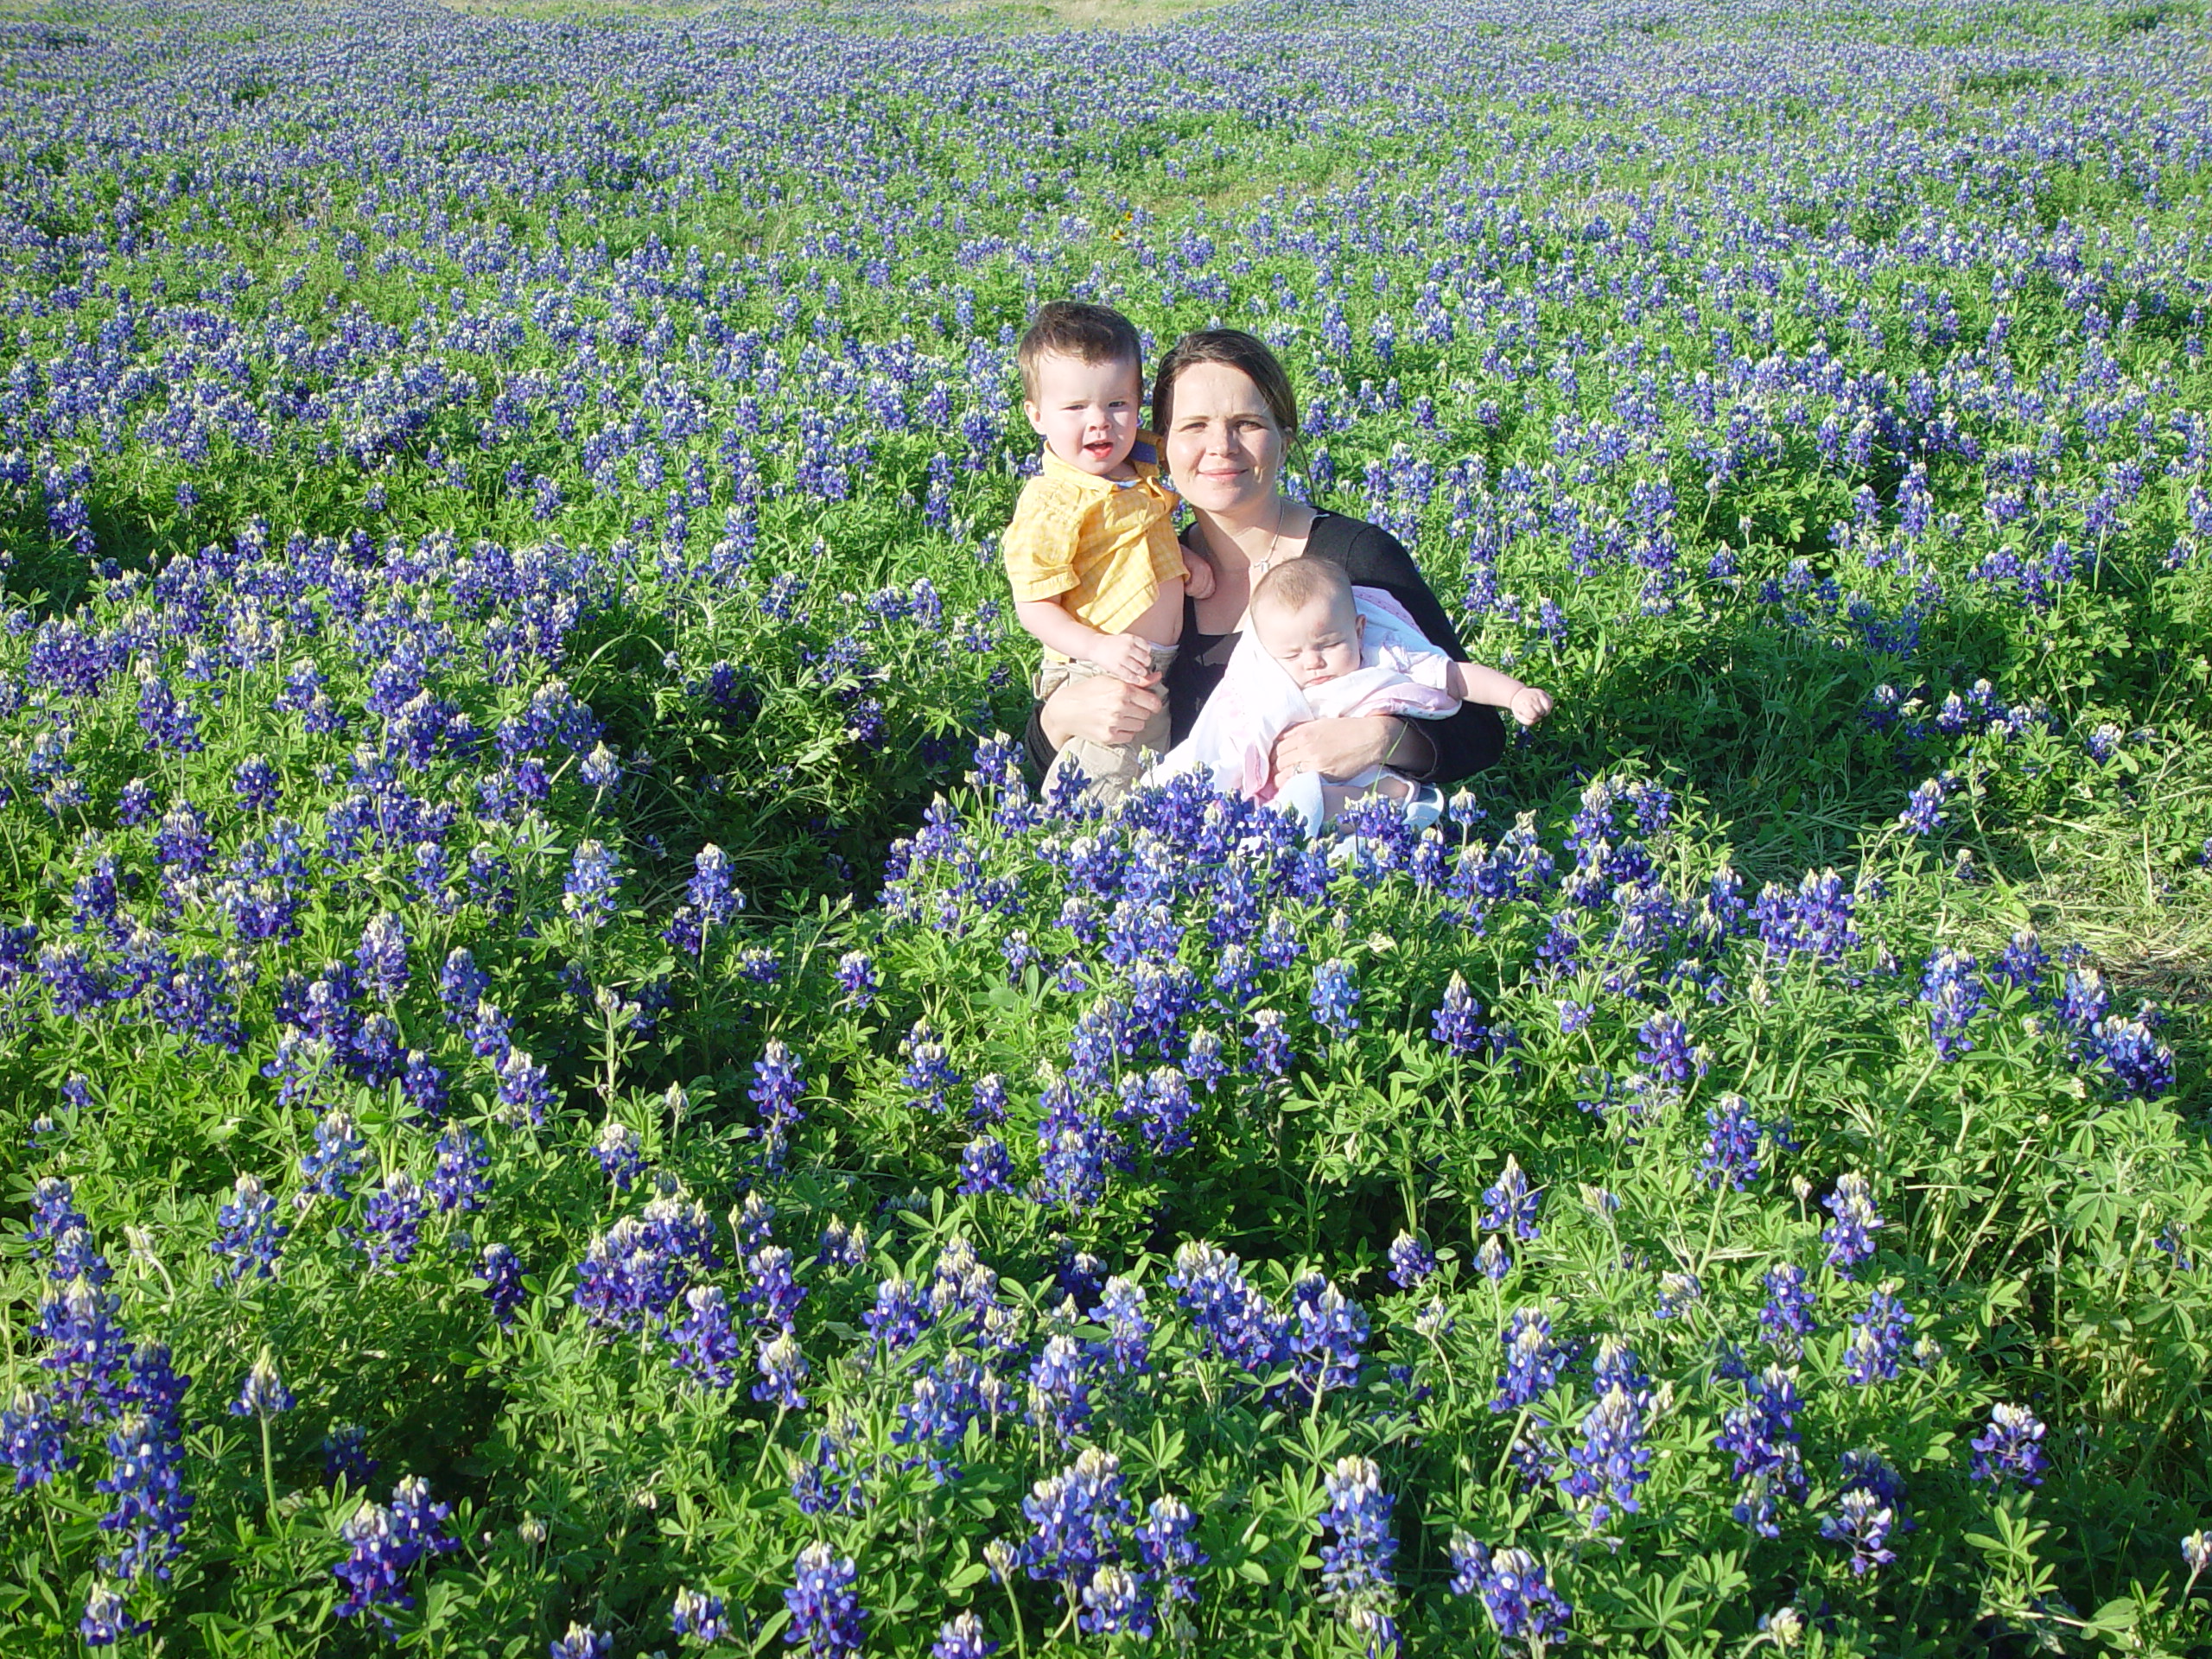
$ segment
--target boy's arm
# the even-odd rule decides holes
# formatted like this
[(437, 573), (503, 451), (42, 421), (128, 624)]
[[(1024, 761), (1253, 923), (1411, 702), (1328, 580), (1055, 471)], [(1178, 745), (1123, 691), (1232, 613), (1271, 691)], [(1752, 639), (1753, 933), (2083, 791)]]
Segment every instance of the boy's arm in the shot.
[(1041, 644), (1067, 658), (1089, 662), (1128, 683), (1144, 686), (1153, 681), (1150, 649), (1131, 634), (1108, 635), (1087, 626), (1067, 613), (1058, 598), (1016, 601), (1016, 615), (1020, 626)]
[(1553, 712), (1553, 702), (1548, 694), (1497, 670), (1473, 663), (1452, 661), (1443, 690), (1461, 700), (1509, 710), (1522, 725), (1535, 725)]

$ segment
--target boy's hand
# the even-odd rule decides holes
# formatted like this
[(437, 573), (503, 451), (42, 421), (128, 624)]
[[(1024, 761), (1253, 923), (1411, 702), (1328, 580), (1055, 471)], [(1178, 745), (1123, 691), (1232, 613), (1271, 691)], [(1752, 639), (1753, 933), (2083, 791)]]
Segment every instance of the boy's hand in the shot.
[(1103, 637), (1089, 658), (1101, 671), (1128, 684), (1139, 686), (1150, 684), (1154, 678), (1150, 648), (1141, 639), (1131, 634), (1117, 634)]
[(1184, 559), (1186, 568), (1185, 591), (1191, 599), (1202, 601), (1211, 596), (1216, 589), (1217, 577), (1211, 562), (1204, 556), (1191, 553), (1186, 550)]
[(1510, 713), (1521, 725), (1532, 727), (1541, 722), (1554, 711), (1554, 701), (1548, 693), (1536, 688), (1525, 686), (1512, 695), (1508, 706)]

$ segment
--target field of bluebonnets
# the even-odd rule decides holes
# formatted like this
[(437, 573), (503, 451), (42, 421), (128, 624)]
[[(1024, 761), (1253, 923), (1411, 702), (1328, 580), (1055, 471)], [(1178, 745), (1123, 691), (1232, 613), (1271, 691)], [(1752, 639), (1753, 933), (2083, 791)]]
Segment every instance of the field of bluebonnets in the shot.
[[(2212, 99), (2197, 6), (1631, 0), (1608, 5), (1249, 3), (1111, 32), (1029, 10), (459, 11), (378, 3), (11, 6), (0, 31), (0, 1141), (6, 1148), (0, 1648), (182, 1654), (1203, 1653), (2202, 1652), (2211, 1568), (2202, 997), (2212, 974), (2212, 378), (2205, 370)], [(1419, 837), (1379, 818), (1343, 864), (1241, 805), (1160, 793), (1105, 822), (1037, 800), (1013, 759), (1031, 649), (1009, 624), (993, 542), (1033, 456), (1010, 346), (1034, 302), (1074, 293), (1122, 305), (1157, 343), (1218, 318), (1275, 342), (1306, 397), (1299, 486), (1405, 539), (1484, 656), (1554, 690), (1561, 711)]]

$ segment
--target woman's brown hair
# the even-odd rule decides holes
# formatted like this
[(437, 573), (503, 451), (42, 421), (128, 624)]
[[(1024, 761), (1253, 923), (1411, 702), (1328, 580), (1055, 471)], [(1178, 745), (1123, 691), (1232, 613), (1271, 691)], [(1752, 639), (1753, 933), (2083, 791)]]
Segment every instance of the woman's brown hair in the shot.
[(1243, 330), (1219, 328), (1187, 333), (1165, 353), (1156, 370), (1151, 400), (1152, 429), (1164, 436), (1171, 425), (1174, 384), (1182, 373), (1197, 365), (1213, 363), (1232, 367), (1245, 374), (1255, 385), (1287, 441), (1295, 436), (1299, 427), (1296, 399), (1287, 374), (1270, 348), (1256, 337)]

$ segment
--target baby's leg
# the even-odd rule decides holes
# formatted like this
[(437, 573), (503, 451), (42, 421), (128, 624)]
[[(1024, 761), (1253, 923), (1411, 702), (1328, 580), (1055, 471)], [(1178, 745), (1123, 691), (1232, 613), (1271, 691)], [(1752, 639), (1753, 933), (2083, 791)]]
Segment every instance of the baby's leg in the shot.
[(1378, 766), (1349, 779), (1325, 782), (1323, 788), (1325, 822), (1333, 822), (1344, 807), (1370, 798), (1386, 798), (1402, 801), (1408, 798), (1413, 786), (1399, 775)]

